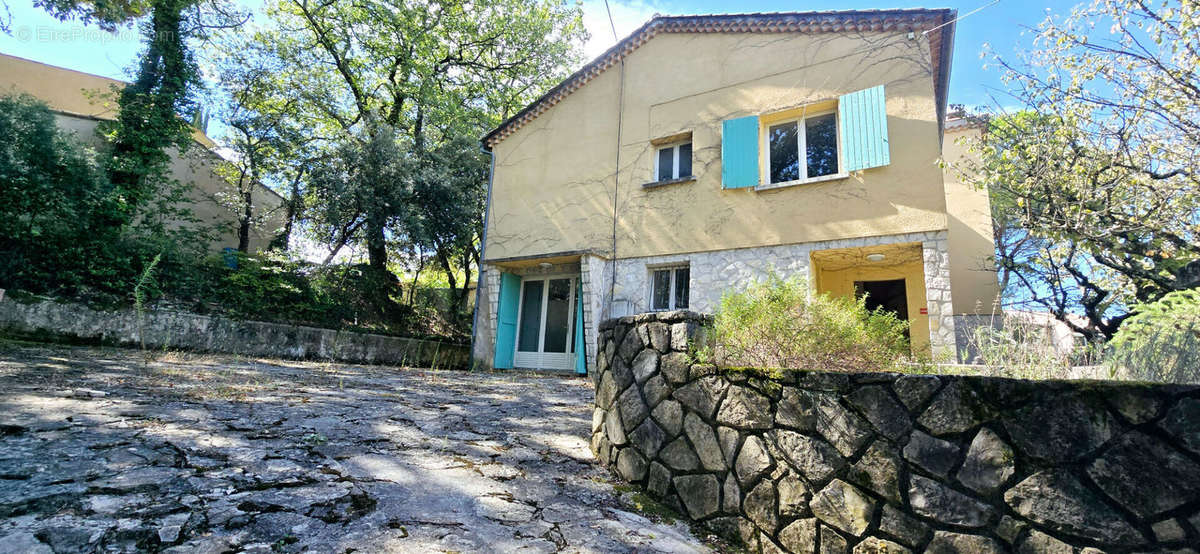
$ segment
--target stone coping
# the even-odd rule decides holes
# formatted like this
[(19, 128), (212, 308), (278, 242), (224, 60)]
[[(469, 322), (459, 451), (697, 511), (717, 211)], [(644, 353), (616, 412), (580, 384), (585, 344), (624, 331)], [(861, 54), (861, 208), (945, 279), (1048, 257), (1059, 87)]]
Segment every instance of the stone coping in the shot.
[(49, 299), (19, 300), (10, 297), (0, 301), (0, 336), (58, 342), (179, 349), (192, 351), (230, 353), (292, 359), (318, 359), (371, 364), (465, 369), (470, 367), (469, 345), (373, 334), (350, 330), (337, 330), (275, 323), (248, 321), (169, 310), (146, 310), (140, 322), (135, 310), (102, 311), (80, 304)]
[(713, 319), (712, 315), (686, 310), (665, 311), (649, 312), (603, 320), (598, 327), (600, 331), (612, 330), (616, 325), (631, 325), (635, 323), (645, 323), (652, 322), (673, 323), (689, 321), (701, 324), (711, 323)]

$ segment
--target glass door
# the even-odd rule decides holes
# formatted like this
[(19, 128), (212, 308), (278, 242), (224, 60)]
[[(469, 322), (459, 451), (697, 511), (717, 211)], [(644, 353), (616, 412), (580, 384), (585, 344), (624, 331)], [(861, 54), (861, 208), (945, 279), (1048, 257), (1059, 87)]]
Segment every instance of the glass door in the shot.
[(515, 366), (520, 367), (546, 369), (574, 369), (574, 337), (576, 277), (540, 277), (524, 279), (522, 283), (521, 303), (518, 318), (518, 338), (516, 347)]

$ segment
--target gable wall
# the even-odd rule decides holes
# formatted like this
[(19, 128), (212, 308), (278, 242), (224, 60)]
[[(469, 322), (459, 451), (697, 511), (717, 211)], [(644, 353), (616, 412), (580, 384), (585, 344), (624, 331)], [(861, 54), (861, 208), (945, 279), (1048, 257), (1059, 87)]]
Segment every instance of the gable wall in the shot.
[[(623, 101), (616, 257), (627, 258), (946, 229), (946, 219), (941, 170), (935, 165), (940, 153), (928, 42), (918, 33), (913, 41), (905, 33), (801, 34), (730, 33), (726, 34), (660, 34), (633, 52), (626, 60), (626, 87)], [(486, 257), (492, 259), (588, 249), (612, 250), (613, 181), (620, 65), (605, 72), (495, 146), (496, 168)], [(838, 181), (797, 186), (766, 192), (721, 189), (720, 144), (721, 120), (800, 106), (881, 84), (886, 86), (892, 164)], [(652, 180), (653, 148), (649, 141), (683, 131), (693, 132), (693, 182), (645, 190), (641, 185)]]

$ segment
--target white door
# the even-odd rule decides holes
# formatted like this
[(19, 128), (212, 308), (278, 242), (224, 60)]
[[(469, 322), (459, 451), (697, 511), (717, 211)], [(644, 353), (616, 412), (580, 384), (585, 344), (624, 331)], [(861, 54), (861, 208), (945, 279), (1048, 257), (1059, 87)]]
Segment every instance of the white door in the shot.
[(576, 278), (567, 276), (526, 278), (522, 280), (521, 299), (518, 317), (518, 335), (516, 343), (515, 367), (525, 368), (569, 370), (575, 368), (575, 342), (574, 338)]

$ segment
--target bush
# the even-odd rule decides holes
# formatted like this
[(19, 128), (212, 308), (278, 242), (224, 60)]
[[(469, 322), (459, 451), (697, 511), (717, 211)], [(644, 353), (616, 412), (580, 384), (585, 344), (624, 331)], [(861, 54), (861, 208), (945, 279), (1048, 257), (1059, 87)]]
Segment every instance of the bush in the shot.
[(58, 129), (53, 116), (46, 105), (27, 95), (0, 96), (0, 287), (37, 288), (39, 284), (49, 282), (75, 287), (82, 285), (87, 278), (79, 260), (87, 259), (100, 245), (93, 225), (105, 206), (104, 194), (107, 184), (92, 152), (76, 141), (73, 136)]
[[(52, 111), (43, 103), (28, 95), (0, 95), (0, 287), (86, 300), (102, 307), (130, 304), (135, 283), (151, 260), (162, 257), (161, 279), (149, 284), (146, 297), (157, 297), (159, 287), (190, 276), (195, 259), (202, 256), (201, 231), (183, 228), (164, 229), (154, 217), (142, 217), (137, 225), (118, 225), (122, 213), (131, 209), (121, 195), (114, 192), (97, 159), (98, 154), (78, 141), (72, 134), (58, 128)], [(166, 196), (152, 205), (161, 215), (162, 202), (171, 199)]]
[(1135, 380), (1180, 383), (1200, 383), (1200, 292), (1194, 289), (1169, 293), (1156, 302), (1139, 305), (1134, 309), (1135, 315), (1126, 320), (1109, 344), (1109, 360), (1114, 372)]
[(784, 280), (772, 274), (765, 282), (753, 284), (742, 292), (727, 292), (723, 297), (703, 345), (696, 356), (726, 368), (739, 366), (856, 372), (892, 370), (911, 353), (905, 333), (909, 325), (882, 309), (868, 311), (862, 299), (832, 296), (812, 292), (805, 282), (797, 279)]
[(976, 354), (972, 363), (983, 365), (986, 374), (994, 376), (1024, 379), (1056, 379), (1100, 376), (1093, 372), (1080, 371), (1081, 366), (1094, 366), (1100, 358), (1101, 350), (1095, 346), (1074, 344), (1070, 352), (1060, 352), (1060, 346), (1056, 344), (1052, 329), (1047, 322), (1018, 317), (1004, 316), (1000, 325), (997, 318), (989, 325), (977, 327), (970, 336), (968, 349)]

